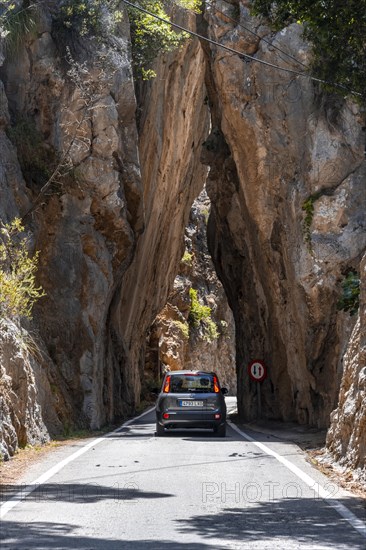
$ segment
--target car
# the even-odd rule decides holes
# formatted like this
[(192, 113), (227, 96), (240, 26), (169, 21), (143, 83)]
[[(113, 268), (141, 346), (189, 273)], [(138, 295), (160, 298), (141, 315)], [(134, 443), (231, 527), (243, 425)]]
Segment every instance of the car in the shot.
[(162, 386), (156, 404), (156, 436), (164, 436), (167, 430), (177, 428), (203, 428), (212, 429), (219, 437), (226, 437), (226, 407), (224, 395), (228, 393), (227, 388), (220, 388), (218, 377), (214, 372), (210, 372), (190, 370), (180, 370), (165, 373)]

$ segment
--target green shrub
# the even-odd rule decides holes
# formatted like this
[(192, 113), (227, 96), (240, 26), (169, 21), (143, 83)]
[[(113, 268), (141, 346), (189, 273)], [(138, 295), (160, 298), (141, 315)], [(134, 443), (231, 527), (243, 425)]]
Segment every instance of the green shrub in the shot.
[(210, 213), (210, 210), (206, 208), (201, 211), (203, 212), (201, 212), (204, 217), (205, 221), (206, 226), (207, 225)]
[(344, 280), (341, 284), (342, 290), (342, 295), (337, 304), (337, 308), (344, 311), (349, 312), (351, 316), (357, 313), (359, 308), (360, 286), (360, 279), (358, 273), (354, 271), (350, 271)]
[(191, 10), (197, 13), (200, 13), (201, 11), (202, 6), (203, 2), (202, 0), (176, 0), (175, 4), (179, 5), (185, 9)]
[(183, 322), (178, 320), (173, 320), (173, 324), (177, 326), (185, 339), (189, 339), (189, 326), (187, 322)]
[(32, 258), (28, 254), (28, 239), (24, 235), (24, 228), (19, 218), (15, 218), (10, 224), (2, 224), (1, 232), (0, 251), (0, 317), (15, 317), (22, 316), (31, 318), (31, 313), (34, 303), (45, 294), (42, 288), (37, 286), (35, 280), (39, 256), (39, 252), (35, 253)]
[(118, 9), (118, 2), (114, 0), (64, 0), (61, 5), (59, 13), (55, 23), (60, 27), (66, 29), (75, 34), (83, 37), (88, 36), (102, 37), (107, 35), (109, 31), (113, 31), (113, 28), (109, 28), (103, 16), (107, 9), (111, 11), (112, 15), (116, 12), (116, 21), (109, 21), (110, 24), (117, 21), (117, 12), (120, 13)]
[(193, 258), (193, 254), (188, 252), (187, 249), (184, 253), (183, 257), (181, 258), (181, 262), (186, 265), (188, 266), (192, 266)]
[[(146, 80), (156, 76), (155, 72), (152, 68), (152, 64), (158, 54), (172, 51), (181, 45), (188, 36), (184, 33), (176, 32), (172, 27), (148, 14), (139, 11), (133, 8), (128, 9), (131, 27), (132, 53), (133, 64), (135, 75), (139, 78)], [(148, 0), (140, 0), (139, 5), (156, 15), (164, 19), (169, 20), (162, 1)]]
[(349, 0), (343, 3), (336, 0), (276, 0), (253, 0), (252, 7), (255, 14), (260, 14), (268, 17), (276, 31), (294, 22), (302, 23), (304, 27), (304, 36), (313, 43), (313, 58), (311, 64), (311, 71), (315, 76), (331, 83), (336, 83), (340, 86), (325, 85), (325, 88), (343, 94), (353, 89), (357, 94), (356, 98), (364, 105), (366, 100), (365, 85), (365, 76), (366, 64), (365, 60), (366, 10), (366, 0)]
[(190, 288), (189, 295), (190, 295), (191, 305), (189, 314), (188, 319), (189, 324), (195, 329), (201, 328), (203, 331), (203, 339), (209, 342), (216, 340), (219, 336), (219, 332), (216, 323), (212, 320), (211, 315), (211, 308), (208, 306), (201, 305), (198, 299), (198, 293), (196, 289)]
[(301, 209), (305, 212), (305, 216), (303, 221), (304, 239), (308, 246), (308, 248), (311, 248), (311, 226), (313, 218), (314, 210), (314, 201), (312, 197), (310, 197), (304, 202)]
[(210, 343), (211, 343), (219, 338), (220, 334), (217, 327), (216, 323), (210, 318), (212, 317), (209, 317), (203, 320), (204, 330), (203, 339)]
[(16, 54), (19, 48), (24, 42), (25, 35), (35, 34), (37, 25), (38, 11), (37, 3), (26, 0), (18, 7), (14, 2), (4, 0), (0, 2), (0, 7), (2, 12), (0, 16), (0, 35), (4, 40), (5, 48), (8, 55)]
[(188, 320), (191, 325), (196, 328), (200, 326), (200, 322), (205, 319), (209, 318), (211, 315), (211, 308), (208, 306), (201, 305), (198, 299), (198, 291), (190, 287), (189, 293), (191, 304)]
[(320, 197), (322, 193), (318, 192), (308, 197), (302, 206), (302, 210), (306, 213), (303, 221), (303, 225), (304, 239), (308, 247), (309, 252), (312, 252), (312, 248), (311, 227), (312, 223), (314, 214), (314, 204)]
[[(149, 79), (156, 76), (151, 65), (159, 53), (171, 51), (181, 45), (187, 37), (186, 33), (175, 31), (170, 25), (132, 7), (127, 7), (130, 23), (132, 47), (132, 60), (135, 76), (144, 79)], [(99, 38), (106, 38), (115, 31), (115, 26), (123, 17), (119, 0), (65, 0), (61, 7), (59, 16), (56, 21), (57, 26), (71, 31), (80, 36), (93, 36)], [(173, 3), (165, 0), (134, 0), (136, 5), (166, 20), (171, 21), (165, 8)], [(185, 9), (193, 10), (197, 12), (202, 4), (201, 0), (175, 0), (174, 4), (178, 5)]]

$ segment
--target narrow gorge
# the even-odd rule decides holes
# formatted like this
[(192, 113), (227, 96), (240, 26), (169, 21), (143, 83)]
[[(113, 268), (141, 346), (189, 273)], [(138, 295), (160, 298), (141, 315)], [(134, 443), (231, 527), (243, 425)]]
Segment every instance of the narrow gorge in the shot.
[[(134, 413), (151, 390), (163, 367), (216, 369), (238, 399), (238, 414), (244, 422), (257, 418), (256, 385), (248, 378), (247, 365), (254, 359), (263, 359), (269, 375), (261, 385), (263, 417), (328, 429), (327, 447), (336, 459), (365, 476), (366, 382), (366, 255), (365, 119), (363, 110), (352, 100), (327, 92), (309, 78), (294, 74), (311, 60), (311, 50), (298, 23), (273, 32), (264, 19), (251, 15), (248, 0), (206, 2), (200, 15), (174, 6), (171, 19), (199, 34), (171, 52), (159, 54), (154, 64), (155, 78), (145, 81), (134, 77), (129, 18), (125, 4), (120, 2), (118, 23), (110, 33), (110, 13), (103, 11), (104, 39), (81, 35), (59, 25), (61, 1), (49, 0), (37, 10), (36, 25), (11, 52), (0, 40), (0, 219), (4, 225), (19, 216), (31, 236), (30, 249), (40, 251), (37, 281), (47, 293), (35, 304), (32, 320), (0, 319), (0, 451), (7, 460), (19, 446), (47, 441), (50, 437), (79, 427), (98, 428)], [(198, 299), (210, 307), (216, 331), (211, 338), (189, 328), (190, 287), (198, 291)], [(355, 316), (339, 308), (343, 283), (351, 272), (361, 280), (360, 305)], [(290, 70), (279, 72), (278, 63)]]

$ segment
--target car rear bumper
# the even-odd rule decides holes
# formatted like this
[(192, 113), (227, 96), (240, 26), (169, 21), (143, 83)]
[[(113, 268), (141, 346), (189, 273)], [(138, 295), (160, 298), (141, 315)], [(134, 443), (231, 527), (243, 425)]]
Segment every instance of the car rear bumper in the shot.
[(201, 428), (214, 429), (225, 423), (227, 417), (220, 414), (220, 418), (215, 418), (215, 414), (219, 414), (218, 412), (186, 411), (183, 412), (179, 411), (163, 411), (169, 414), (169, 418), (163, 418), (163, 413), (158, 411), (156, 416), (158, 424), (166, 428)]

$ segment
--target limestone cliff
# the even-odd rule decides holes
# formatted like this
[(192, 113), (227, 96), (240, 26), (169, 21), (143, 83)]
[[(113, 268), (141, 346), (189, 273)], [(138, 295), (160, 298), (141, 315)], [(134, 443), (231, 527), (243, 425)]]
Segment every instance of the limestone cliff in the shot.
[[(208, 131), (209, 113), (204, 101), (205, 97), (204, 74), (202, 70), (204, 56), (198, 41), (190, 41), (180, 50), (159, 60), (155, 69), (159, 77), (147, 84), (144, 91), (141, 106), (142, 117), (140, 123), (140, 157), (144, 188), (145, 230), (139, 239), (132, 263), (127, 271), (115, 296), (110, 319), (110, 341), (121, 365), (125, 378), (134, 378), (138, 385), (143, 377), (145, 362), (145, 344), (152, 322), (167, 301), (184, 251), (184, 229), (188, 221), (191, 204), (203, 187), (207, 169), (200, 163), (201, 145)], [(124, 343), (119, 347), (114, 346), (117, 338)], [(139, 396), (135, 393), (134, 400)]]
[(338, 405), (331, 415), (331, 424), (327, 436), (327, 448), (341, 465), (355, 470), (355, 474), (366, 483), (366, 255), (361, 262), (361, 291), (359, 315), (351, 336), (343, 362), (343, 373)]
[(2, 319), (0, 323), (0, 455), (7, 460), (21, 446), (43, 443), (49, 440), (49, 432), (60, 433), (65, 428), (60, 421), (61, 416), (72, 415), (64, 400), (55, 368), (50, 359), (44, 346), (41, 349), (39, 341), (32, 332), (18, 326), (9, 320)]
[[(193, 200), (203, 187), (206, 168), (199, 165), (201, 144), (208, 131), (208, 109), (205, 103), (204, 73), (201, 69), (205, 59), (198, 41), (188, 43), (174, 54), (160, 59), (157, 69), (159, 78), (147, 85), (137, 115), (134, 84), (132, 76), (128, 17), (125, 13), (116, 33), (102, 41), (79, 36), (58, 25), (59, 2), (44, 2), (37, 23), (37, 33), (26, 34), (14, 55), (3, 58), (0, 132), (2, 164), (0, 216), (4, 223), (18, 215), (24, 219), (27, 231), (33, 236), (32, 247), (41, 251), (38, 281), (46, 291), (46, 297), (37, 303), (29, 330), (33, 331), (41, 355), (45, 378), (33, 376), (30, 353), (23, 356), (25, 374), (17, 385), (18, 375), (10, 357), (18, 354), (14, 336), (11, 352), (6, 333), (1, 340), (4, 422), (9, 423), (9, 435), (3, 435), (7, 454), (12, 453), (17, 445), (44, 439), (48, 431), (55, 433), (77, 425), (96, 427), (132, 412), (139, 403), (146, 333), (170, 292), (184, 248), (184, 230)], [(27, 437), (22, 437), (25, 413), (10, 412), (15, 395), (31, 395), (30, 406), (35, 411), (32, 426), (39, 426), (35, 439), (26, 429)], [(139, 139), (136, 122), (138, 118), (141, 131)]]
[[(208, 67), (206, 83), (212, 112), (213, 128), (204, 148), (203, 161), (210, 166), (207, 189), (213, 204), (208, 228), (210, 248), (217, 271), (224, 285), (235, 318), (237, 342), (237, 363), (239, 412), (243, 418), (250, 419), (256, 414), (253, 404), (255, 389), (246, 372), (246, 366), (252, 358), (261, 358), (267, 363), (269, 375), (262, 385), (262, 402), (266, 417), (288, 419), (323, 427), (328, 425), (330, 413), (336, 405), (341, 371), (341, 360), (352, 326), (347, 317), (338, 313), (336, 305), (344, 272), (351, 266), (357, 269), (366, 244), (364, 132), (358, 107), (342, 100), (337, 104), (309, 80), (251, 61), (213, 46), (204, 45)], [(207, 35), (213, 39), (264, 61), (296, 69), (309, 62), (310, 48), (303, 40), (301, 27), (295, 24), (274, 35), (260, 20), (250, 17), (246, 2), (235, 2), (240, 16), (235, 24), (216, 11), (231, 13), (227, 2), (216, 2), (207, 9), (205, 17)], [(281, 59), (274, 45), (282, 50)]]
[[(51, 410), (56, 422), (47, 422), (49, 431), (59, 431), (73, 425), (99, 425), (127, 411), (123, 395), (134, 382), (131, 376), (121, 387), (110, 390), (118, 368), (107, 351), (107, 319), (112, 298), (132, 257), (137, 237), (143, 227), (142, 193), (135, 114), (136, 105), (129, 53), (129, 30), (126, 17), (119, 28), (110, 54), (106, 47), (97, 47), (89, 39), (78, 40), (68, 55), (55, 24), (55, 2), (43, 6), (37, 21), (37, 33), (27, 35), (15, 53), (6, 57), (0, 74), (4, 84), (1, 136), (2, 167), (0, 216), (3, 222), (20, 215), (33, 235), (33, 247), (41, 251), (39, 280), (46, 292), (46, 297), (39, 301), (33, 313), (34, 319), (29, 329), (36, 333), (37, 346), (47, 349), (43, 361), (54, 392), (42, 380), (37, 383), (33, 401), (36, 409), (42, 400), (44, 417)], [(24, 376), (17, 394), (28, 392), (28, 384)], [(71, 37), (64, 30), (63, 41), (71, 43)]]

